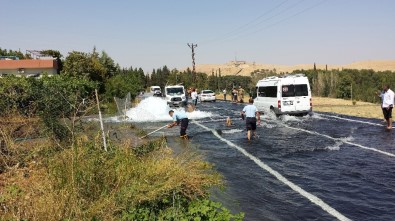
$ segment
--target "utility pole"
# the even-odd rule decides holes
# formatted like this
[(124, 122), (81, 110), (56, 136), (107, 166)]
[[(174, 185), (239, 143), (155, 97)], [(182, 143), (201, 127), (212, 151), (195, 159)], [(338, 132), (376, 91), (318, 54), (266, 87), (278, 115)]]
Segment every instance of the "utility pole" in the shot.
[(194, 58), (195, 53), (194, 50), (197, 46), (197, 44), (192, 44), (194, 43), (188, 44), (190, 43), (186, 44), (191, 48), (192, 52), (192, 62), (193, 68), (192, 72), (193, 76), (193, 82), (196, 83), (196, 78), (195, 63), (195, 56)]

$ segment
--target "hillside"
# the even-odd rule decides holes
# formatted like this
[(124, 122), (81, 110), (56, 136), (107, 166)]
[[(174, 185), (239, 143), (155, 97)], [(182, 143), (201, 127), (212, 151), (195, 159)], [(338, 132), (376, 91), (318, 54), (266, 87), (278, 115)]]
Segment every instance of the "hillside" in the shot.
[[(234, 75), (240, 71), (239, 75), (246, 76), (255, 70), (263, 69), (267, 69), (271, 70), (276, 69), (277, 73), (288, 73), (294, 70), (307, 69), (313, 69), (315, 63), (309, 64), (288, 65), (272, 64), (260, 64), (242, 61), (232, 61), (225, 64), (196, 64), (196, 72), (212, 73), (216, 73), (220, 69), (222, 75)], [(334, 65), (328, 64), (327, 66), (328, 70), (335, 69), (349, 68), (350, 69), (372, 69), (376, 71), (387, 71), (385, 70), (395, 71), (395, 60), (390, 60), (386, 61), (362, 61), (344, 65)], [(316, 64), (316, 69), (325, 69), (326, 64)]]

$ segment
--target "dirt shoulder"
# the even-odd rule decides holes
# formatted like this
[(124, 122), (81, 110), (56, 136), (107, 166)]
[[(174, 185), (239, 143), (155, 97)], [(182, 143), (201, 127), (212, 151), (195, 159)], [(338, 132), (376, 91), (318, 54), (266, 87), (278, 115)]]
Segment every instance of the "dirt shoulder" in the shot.
[(347, 100), (331, 98), (317, 97), (313, 97), (313, 111), (322, 112), (328, 112), (347, 115), (352, 116), (381, 119), (383, 118), (382, 112), (380, 104), (371, 103), (359, 101), (358, 100), (354, 106), (351, 100)]

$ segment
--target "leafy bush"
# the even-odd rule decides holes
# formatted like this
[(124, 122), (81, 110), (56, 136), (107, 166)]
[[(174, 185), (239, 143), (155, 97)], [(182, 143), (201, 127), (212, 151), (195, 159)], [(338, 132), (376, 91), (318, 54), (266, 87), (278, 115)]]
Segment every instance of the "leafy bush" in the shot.
[(36, 94), (39, 95), (37, 100), (38, 106), (38, 114), (41, 118), (49, 130), (54, 134), (56, 138), (63, 140), (67, 138), (69, 132), (64, 124), (60, 122), (60, 118), (71, 118), (78, 114), (78, 112), (82, 112), (87, 108), (90, 101), (94, 102), (93, 95), (94, 89), (98, 86), (94, 82), (82, 79), (79, 79), (63, 75), (59, 75), (51, 77), (44, 77), (38, 81), (40, 88), (36, 88), (37, 90)]
[(8, 76), (0, 79), (0, 102), (1, 116), (6, 116), (14, 114), (30, 117), (40, 117), (49, 130), (56, 138), (61, 139), (66, 138), (68, 133), (64, 124), (60, 123), (60, 118), (70, 118), (78, 112), (84, 110), (92, 99), (93, 92), (97, 85), (95, 82), (63, 75), (56, 75), (51, 77), (45, 76), (39, 79), (12, 76)]
[(23, 78), (18, 77), (14, 76), (9, 76), (0, 78), (0, 115), (5, 116), (16, 113), (26, 115), (30, 115), (36, 110), (34, 101), (37, 100), (32, 86), (33, 79)]
[(163, 210), (156, 211), (150, 207), (143, 207), (135, 208), (130, 211), (124, 211), (122, 214), (121, 219), (126, 221), (131, 220), (182, 220), (189, 221), (187, 220), (206, 221), (227, 221), (232, 220), (236, 221), (243, 220), (244, 215), (243, 213), (233, 214), (227, 209), (223, 207), (221, 203), (212, 201), (207, 199), (197, 199), (192, 201), (184, 201), (182, 206), (178, 205), (177, 206), (169, 207)]

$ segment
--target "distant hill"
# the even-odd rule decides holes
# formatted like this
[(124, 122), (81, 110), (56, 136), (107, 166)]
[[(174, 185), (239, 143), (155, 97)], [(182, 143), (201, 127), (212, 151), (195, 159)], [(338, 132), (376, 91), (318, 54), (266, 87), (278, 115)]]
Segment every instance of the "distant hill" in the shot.
[[(244, 61), (232, 61), (225, 64), (196, 64), (196, 71), (211, 74), (212, 72), (217, 73), (220, 68), (221, 72), (221, 75), (234, 75), (236, 74), (244, 76), (249, 76), (254, 70), (267, 69), (271, 70), (275, 69), (277, 73), (287, 73), (291, 72), (295, 70), (306, 69), (313, 69), (315, 63), (309, 64), (288, 65), (268, 64), (262, 64), (252, 63)], [(328, 70), (335, 69), (372, 69), (376, 71), (387, 71), (385, 70), (395, 71), (395, 60), (390, 60), (386, 61), (362, 61), (344, 65), (334, 65), (328, 64), (327, 66)], [(316, 69), (325, 69), (326, 64), (316, 64)]]

